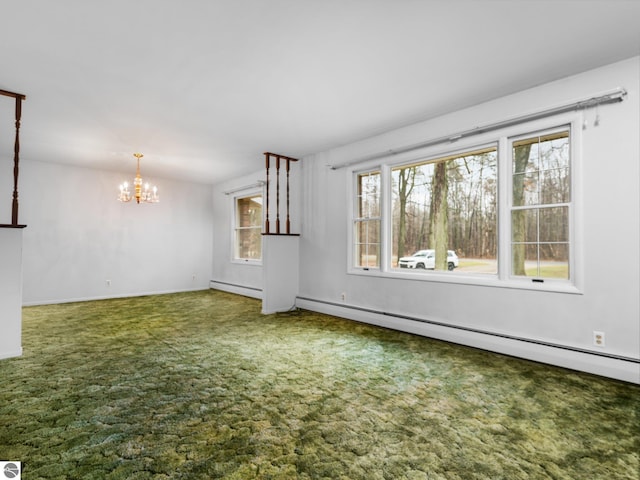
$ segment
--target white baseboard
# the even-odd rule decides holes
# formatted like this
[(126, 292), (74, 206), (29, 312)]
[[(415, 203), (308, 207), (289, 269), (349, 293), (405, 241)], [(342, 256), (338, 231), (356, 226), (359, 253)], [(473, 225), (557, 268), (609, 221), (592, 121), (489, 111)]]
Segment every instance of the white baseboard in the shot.
[(560, 345), (554, 345), (527, 339), (450, 326), (424, 319), (410, 318), (348, 305), (343, 305), (314, 299), (297, 297), (296, 306), (300, 308), (427, 337), (548, 364), (633, 383), (640, 384), (640, 360), (601, 354)]
[(19, 350), (10, 351), (6, 352), (0, 352), (0, 360), (11, 358), (19, 357), (22, 356), (23, 351), (21, 346)]
[(188, 289), (183, 289), (160, 291), (147, 292), (131, 293), (127, 293), (112, 295), (101, 296), (81, 297), (65, 299), (56, 299), (27, 302), (23, 302), (24, 307), (43, 305), (70, 303), (90, 301), (103, 300), (119, 298), (124, 298), (159, 295), (178, 293), (184, 293), (194, 291), (199, 291), (208, 290), (210, 287), (202, 287), (204, 288)]
[(218, 281), (212, 280), (210, 282), (210, 288), (227, 292), (237, 294), (262, 300), (262, 290), (258, 288), (250, 287)]

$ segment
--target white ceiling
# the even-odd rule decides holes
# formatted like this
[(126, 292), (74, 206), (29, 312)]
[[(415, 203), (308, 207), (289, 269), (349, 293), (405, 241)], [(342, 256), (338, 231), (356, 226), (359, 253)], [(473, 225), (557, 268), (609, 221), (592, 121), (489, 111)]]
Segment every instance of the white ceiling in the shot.
[[(640, 54), (640, 1), (628, 0), (208, 0), (16, 0), (3, 2), (0, 12), (0, 89), (26, 94), (21, 132), (22, 158), (122, 171), (135, 169), (134, 151), (143, 152), (142, 174), (210, 183), (214, 183), (262, 169), (264, 150), (297, 157), (362, 139), (380, 132), (453, 111), (569, 75)], [(13, 101), (0, 96), (0, 157), (13, 158)]]

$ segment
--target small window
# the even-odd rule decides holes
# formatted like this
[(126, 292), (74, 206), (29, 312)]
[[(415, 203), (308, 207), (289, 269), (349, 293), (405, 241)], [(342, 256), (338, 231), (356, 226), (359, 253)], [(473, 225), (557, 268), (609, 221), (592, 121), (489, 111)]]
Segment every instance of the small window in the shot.
[(380, 264), (381, 229), (381, 210), (380, 205), (381, 183), (381, 176), (379, 171), (357, 174), (357, 209), (354, 221), (354, 237), (355, 241), (354, 250), (354, 262), (356, 267), (367, 268), (379, 268)]
[(234, 259), (238, 260), (253, 261), (260, 261), (262, 256), (262, 194), (243, 197), (236, 197), (235, 202), (235, 224)]
[(512, 192), (511, 227), (512, 275), (539, 278), (569, 279), (571, 196), (570, 137), (568, 130), (563, 130), (512, 141)]

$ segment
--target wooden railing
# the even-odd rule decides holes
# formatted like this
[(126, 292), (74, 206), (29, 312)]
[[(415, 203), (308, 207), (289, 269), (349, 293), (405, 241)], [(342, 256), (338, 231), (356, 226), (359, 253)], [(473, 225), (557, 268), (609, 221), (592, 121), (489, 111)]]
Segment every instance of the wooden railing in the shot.
[(22, 108), (22, 101), (26, 99), (25, 95), (20, 94), (0, 89), (0, 95), (15, 98), (15, 136), (14, 149), (13, 190), (11, 214), (11, 224), (0, 224), (0, 227), (24, 228), (24, 225), (19, 225), (18, 220), (18, 187), (19, 165), (19, 155), (20, 147), (19, 136)]
[[(266, 208), (264, 235), (300, 235), (291, 233), (290, 208), (290, 169), (292, 161), (297, 163), (298, 159), (268, 152), (265, 152), (266, 176), (266, 195), (265, 210)], [(285, 232), (281, 233), (280, 220), (280, 175), (281, 162), (285, 162), (286, 174), (286, 211)], [(271, 232), (270, 217), (270, 181), (271, 159), (275, 158), (276, 202), (276, 208), (275, 233)]]

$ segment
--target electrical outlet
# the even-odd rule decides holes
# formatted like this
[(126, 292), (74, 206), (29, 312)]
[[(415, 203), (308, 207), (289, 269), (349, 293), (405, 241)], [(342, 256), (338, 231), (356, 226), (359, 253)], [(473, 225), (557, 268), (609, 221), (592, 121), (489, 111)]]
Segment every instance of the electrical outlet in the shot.
[(104, 282), (106, 282), (106, 286), (110, 287), (111, 285), (111, 280), (108, 279)]
[(347, 293), (343, 292), (341, 294), (341, 299), (344, 303), (346, 300), (346, 294)]
[(605, 333), (601, 331), (593, 331), (593, 342), (594, 346), (603, 347), (605, 347)]

